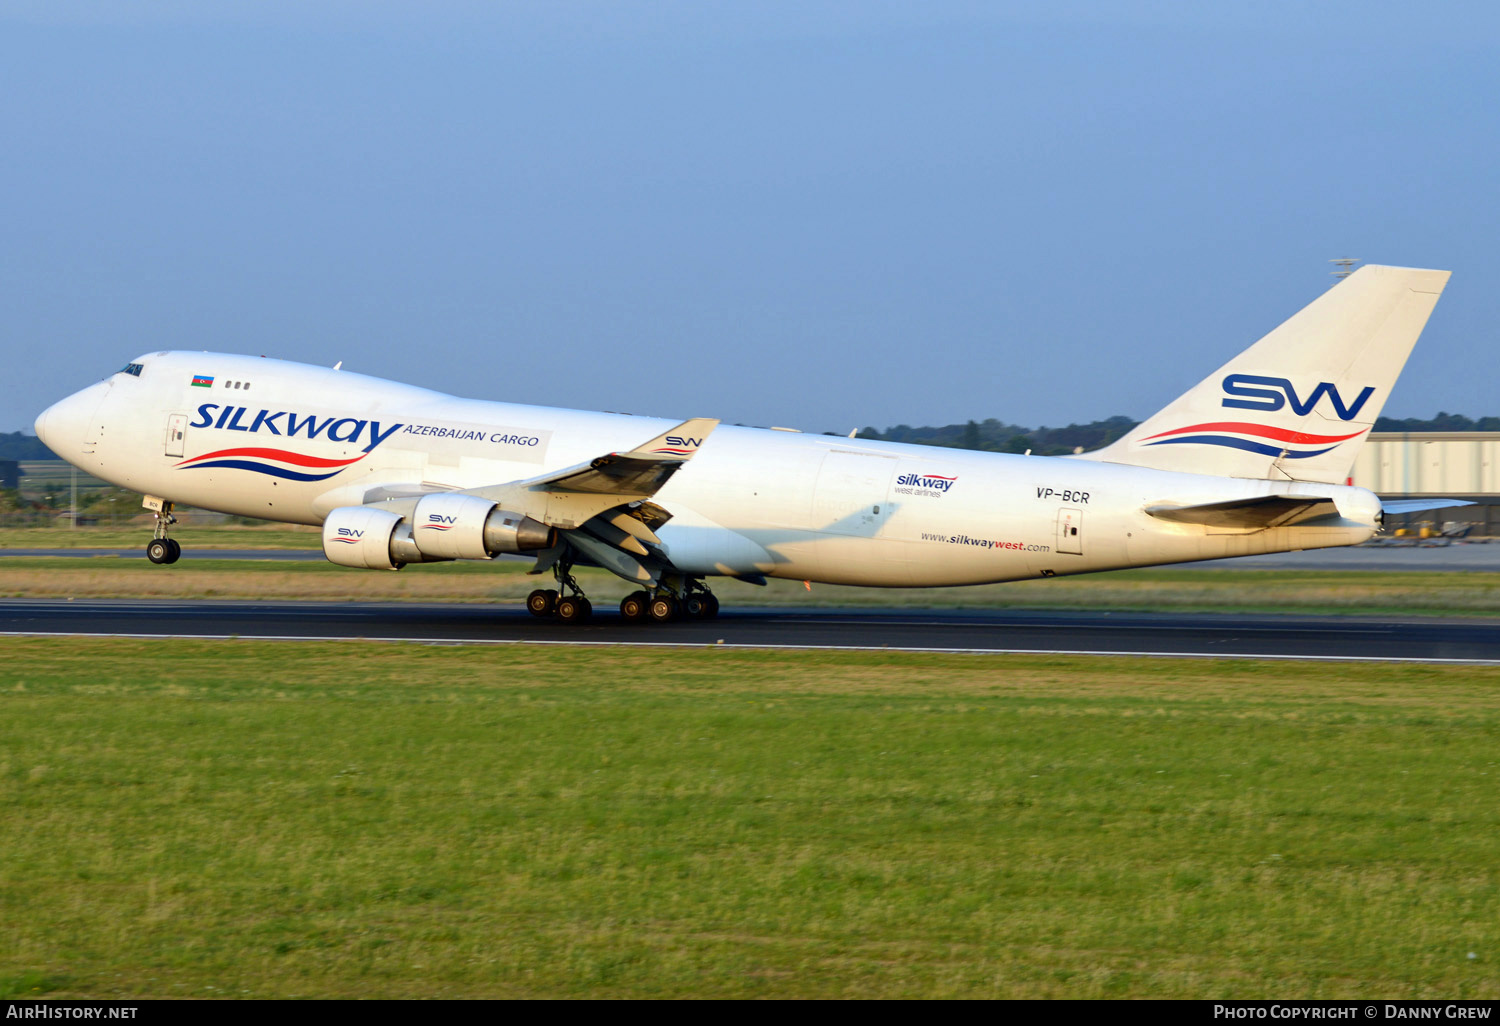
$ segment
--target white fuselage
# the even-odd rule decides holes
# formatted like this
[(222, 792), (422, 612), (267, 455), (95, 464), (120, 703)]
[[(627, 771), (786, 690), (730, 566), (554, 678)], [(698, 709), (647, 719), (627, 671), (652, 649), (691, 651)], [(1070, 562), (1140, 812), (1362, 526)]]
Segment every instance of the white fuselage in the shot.
[[(652, 500), (673, 516), (658, 532), (666, 556), (685, 575), (763, 575), (851, 585), (914, 587), (974, 584), (1297, 549), (1356, 544), (1375, 532), (1380, 505), (1376, 496), (1360, 488), (1184, 474), (1085, 460), (997, 454), (720, 425)], [(261, 358), (171, 351), (138, 358), (139, 373), (119, 373), (58, 403), (38, 419), (38, 431), (60, 456), (110, 483), (181, 504), (279, 521), (317, 525), (335, 508), (373, 501), (386, 489), (417, 485), (461, 491), (519, 481), (633, 447), (673, 427), (671, 420), (464, 399), (353, 373)], [(1147, 507), (1212, 503), (1273, 493), (1332, 497), (1341, 515), (1339, 526), (1225, 530), (1165, 521), (1146, 513)]]

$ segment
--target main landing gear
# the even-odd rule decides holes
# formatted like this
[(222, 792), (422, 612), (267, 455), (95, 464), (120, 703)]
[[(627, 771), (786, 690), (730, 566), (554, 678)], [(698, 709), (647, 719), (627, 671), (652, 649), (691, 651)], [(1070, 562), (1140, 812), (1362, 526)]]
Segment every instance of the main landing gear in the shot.
[(643, 590), (628, 594), (620, 603), (621, 616), (627, 622), (637, 623), (650, 620), (661, 624), (681, 618), (692, 619), (711, 619), (719, 614), (719, 600), (697, 579), (683, 582), (683, 598), (679, 598), (668, 588), (658, 588), (654, 593)]
[[(654, 622), (665, 623), (680, 619), (712, 619), (719, 614), (719, 601), (699, 579), (678, 579), (670, 584), (666, 583), (652, 591), (642, 590), (631, 593), (622, 600), (619, 607), (622, 619), (628, 623)], [(559, 562), (552, 568), (558, 583), (557, 589), (536, 589), (527, 598), (527, 610), (538, 618), (553, 616), (565, 623), (585, 622), (592, 617), (592, 605), (582, 592), (571, 572), (571, 564)]]
[(169, 527), (178, 522), (172, 512), (172, 503), (164, 502), (161, 509), (155, 511), (156, 522), (152, 540), (146, 547), (147, 558), (154, 564), (173, 564), (181, 557), (181, 546), (177, 541), (168, 537)]
[(564, 623), (577, 623), (589, 620), (592, 615), (592, 604), (583, 594), (571, 572), (571, 565), (558, 562), (553, 568), (559, 589), (538, 589), (530, 593), (527, 600), (527, 610), (537, 617), (555, 616)]

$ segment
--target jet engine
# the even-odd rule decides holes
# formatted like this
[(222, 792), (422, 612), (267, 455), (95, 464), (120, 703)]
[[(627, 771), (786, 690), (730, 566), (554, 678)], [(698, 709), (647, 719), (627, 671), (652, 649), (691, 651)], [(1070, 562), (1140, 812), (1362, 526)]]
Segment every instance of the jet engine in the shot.
[(398, 570), (408, 562), (421, 562), (425, 557), (411, 540), (411, 528), (400, 515), (381, 508), (367, 506), (338, 507), (329, 513), (323, 524), (323, 548), (327, 559), (336, 564), (360, 568)]
[(414, 542), (423, 553), (431, 557), (451, 559), (489, 559), (500, 553), (518, 553), (551, 548), (557, 536), (553, 529), (525, 515), (500, 509), (494, 501), (463, 493), (437, 493), (424, 496), (417, 504), (412, 517)]
[(535, 551), (551, 547), (556, 541), (556, 531), (529, 517), (497, 508), (497, 503), (464, 493), (442, 493), (423, 497), (417, 504), (410, 522), (399, 514), (376, 506), (343, 506), (330, 511), (323, 524), (323, 546), (326, 557), (336, 564), (358, 568), (399, 569), (406, 564), (461, 559), (490, 559), (499, 554)]

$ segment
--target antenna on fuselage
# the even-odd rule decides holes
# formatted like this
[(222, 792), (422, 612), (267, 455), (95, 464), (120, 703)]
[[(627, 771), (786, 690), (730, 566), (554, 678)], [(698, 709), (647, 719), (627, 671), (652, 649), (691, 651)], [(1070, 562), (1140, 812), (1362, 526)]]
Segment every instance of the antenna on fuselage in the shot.
[(334, 365), (333, 369), (337, 371), (337, 370), (341, 370), (342, 364), (341, 360)]

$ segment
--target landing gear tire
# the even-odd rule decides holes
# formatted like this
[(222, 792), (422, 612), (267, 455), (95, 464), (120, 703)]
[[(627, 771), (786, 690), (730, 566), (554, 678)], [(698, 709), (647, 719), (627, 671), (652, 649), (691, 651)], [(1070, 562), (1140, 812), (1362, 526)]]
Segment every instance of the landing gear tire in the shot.
[(181, 545), (174, 539), (168, 538), (164, 539), (170, 547), (169, 557), (164, 561), (168, 564), (176, 563), (180, 559), (181, 553)]
[(707, 593), (699, 593), (690, 595), (683, 601), (682, 608), (683, 613), (689, 618), (696, 619), (711, 619), (717, 616), (719, 609), (719, 603), (714, 595)]
[(641, 590), (626, 596), (620, 603), (620, 615), (627, 622), (642, 622), (650, 616), (650, 607), (651, 599), (649, 593)]
[(558, 600), (556, 607), (556, 614), (563, 623), (576, 623), (588, 620), (591, 616), (592, 610), (592, 604), (586, 598), (570, 596)]
[(148, 560), (155, 564), (169, 564), (175, 561), (178, 554), (173, 552), (173, 546), (169, 539), (158, 538), (153, 540), (146, 546), (146, 553)]
[(653, 598), (649, 605), (649, 615), (654, 622), (665, 623), (676, 619), (680, 611), (679, 602), (673, 597), (664, 595)]
[(538, 589), (529, 594), (527, 601), (527, 609), (533, 616), (544, 617), (551, 615), (557, 608), (559, 604), (559, 594), (556, 590), (546, 589)]

